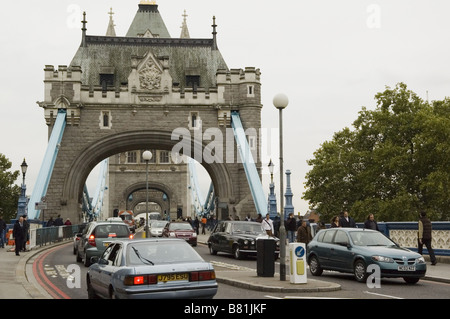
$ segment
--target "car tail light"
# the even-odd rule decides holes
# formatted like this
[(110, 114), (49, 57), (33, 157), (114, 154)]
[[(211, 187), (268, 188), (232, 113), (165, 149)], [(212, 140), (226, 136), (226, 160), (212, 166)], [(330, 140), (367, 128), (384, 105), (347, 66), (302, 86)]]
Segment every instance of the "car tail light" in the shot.
[(95, 237), (94, 235), (90, 235), (88, 241), (89, 245), (94, 246), (96, 246)]
[(132, 234), (130, 234), (129, 237), (129, 239), (134, 239), (134, 235)]
[(141, 285), (152, 284), (156, 284), (157, 282), (157, 276), (155, 275), (136, 275), (134, 276), (126, 276), (124, 280), (124, 285), (128, 286)]
[(190, 281), (200, 281), (213, 280), (216, 278), (214, 269), (210, 271), (204, 271), (196, 272), (192, 272), (190, 276)]

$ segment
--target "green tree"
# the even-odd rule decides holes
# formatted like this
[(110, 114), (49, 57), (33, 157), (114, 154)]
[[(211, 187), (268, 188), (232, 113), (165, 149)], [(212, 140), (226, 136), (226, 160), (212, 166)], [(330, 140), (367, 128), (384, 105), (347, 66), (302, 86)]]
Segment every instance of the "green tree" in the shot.
[(2, 214), (4, 220), (8, 222), (11, 218), (15, 218), (18, 204), (18, 199), (20, 195), (21, 189), (20, 187), (14, 184), (20, 173), (19, 171), (9, 172), (13, 164), (4, 155), (0, 153), (0, 214)]
[(377, 106), (375, 110), (371, 111), (363, 107), (353, 125), (353, 129), (346, 128), (334, 135), (332, 141), (323, 143), (308, 163), (312, 168), (306, 175), (306, 190), (302, 198), (309, 200), (311, 207), (320, 212), (325, 220), (329, 220), (332, 216), (340, 213), (344, 209), (348, 209), (357, 221), (364, 221), (368, 213), (374, 213), (378, 221), (401, 221), (416, 220), (418, 211), (423, 209), (428, 211), (431, 218), (439, 220), (447, 220), (450, 216), (450, 100), (436, 101), (430, 104), (422, 100), (403, 83), (399, 83), (394, 89), (387, 87), (385, 91), (376, 95)]

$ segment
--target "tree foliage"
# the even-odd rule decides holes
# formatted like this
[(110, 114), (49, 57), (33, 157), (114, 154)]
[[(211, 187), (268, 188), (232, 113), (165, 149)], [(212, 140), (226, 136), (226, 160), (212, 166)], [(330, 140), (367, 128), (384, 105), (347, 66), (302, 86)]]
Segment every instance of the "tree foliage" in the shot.
[(353, 125), (353, 129), (346, 128), (334, 134), (333, 139), (322, 144), (307, 164), (313, 168), (306, 175), (306, 190), (302, 197), (309, 201), (311, 207), (321, 213), (323, 220), (328, 221), (346, 208), (357, 221), (364, 221), (369, 213), (374, 213), (378, 221), (404, 221), (417, 220), (419, 210), (426, 210), (433, 220), (448, 220), (450, 216), (450, 99), (429, 103), (421, 99), (402, 82), (393, 89), (386, 87), (386, 91), (376, 94), (377, 107), (372, 111), (363, 107)]
[(20, 195), (21, 189), (20, 187), (14, 184), (20, 173), (19, 171), (10, 172), (12, 164), (4, 155), (0, 153), (0, 214), (3, 215), (3, 219), (8, 222), (10, 219), (15, 217), (18, 205), (18, 199)]

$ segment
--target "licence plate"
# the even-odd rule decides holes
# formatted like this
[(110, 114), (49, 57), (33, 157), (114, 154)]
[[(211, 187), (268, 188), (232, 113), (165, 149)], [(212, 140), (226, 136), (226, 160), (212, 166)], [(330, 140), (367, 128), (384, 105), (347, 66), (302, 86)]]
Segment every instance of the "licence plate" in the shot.
[(158, 282), (163, 281), (161, 282), (175, 281), (184, 280), (188, 280), (189, 278), (188, 273), (181, 273), (179, 274), (162, 274), (158, 275)]
[(398, 271), (414, 271), (416, 270), (415, 266), (405, 265), (407, 266), (398, 266)]
[(106, 248), (107, 247), (112, 243), (110, 242), (103, 242), (103, 244)]

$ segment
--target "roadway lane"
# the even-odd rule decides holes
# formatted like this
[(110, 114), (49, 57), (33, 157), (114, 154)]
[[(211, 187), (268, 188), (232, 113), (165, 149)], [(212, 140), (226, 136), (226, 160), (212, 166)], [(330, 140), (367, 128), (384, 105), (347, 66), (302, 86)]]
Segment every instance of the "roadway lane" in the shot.
[[(447, 299), (450, 294), (450, 284), (420, 280), (416, 285), (408, 285), (401, 279), (387, 279), (381, 281), (381, 288), (368, 288), (367, 285), (356, 282), (352, 275), (325, 271), (321, 277), (313, 277), (319, 280), (335, 282), (342, 286), (341, 291), (312, 293), (271, 293), (242, 289), (219, 283), (219, 290), (214, 299), (300, 299), (315, 298), (384, 299)], [(51, 249), (35, 258), (33, 265), (33, 274), (39, 284), (55, 299), (87, 299), (87, 294), (85, 281), (87, 269), (83, 264), (77, 262), (72, 250), (72, 242)], [(256, 259), (236, 260), (230, 255), (220, 253), (216, 256), (210, 255), (208, 248), (204, 245), (200, 244), (195, 248), (204, 259), (214, 263), (216, 270), (230, 267), (252, 269), (256, 270)], [(312, 276), (308, 272), (308, 279)]]

